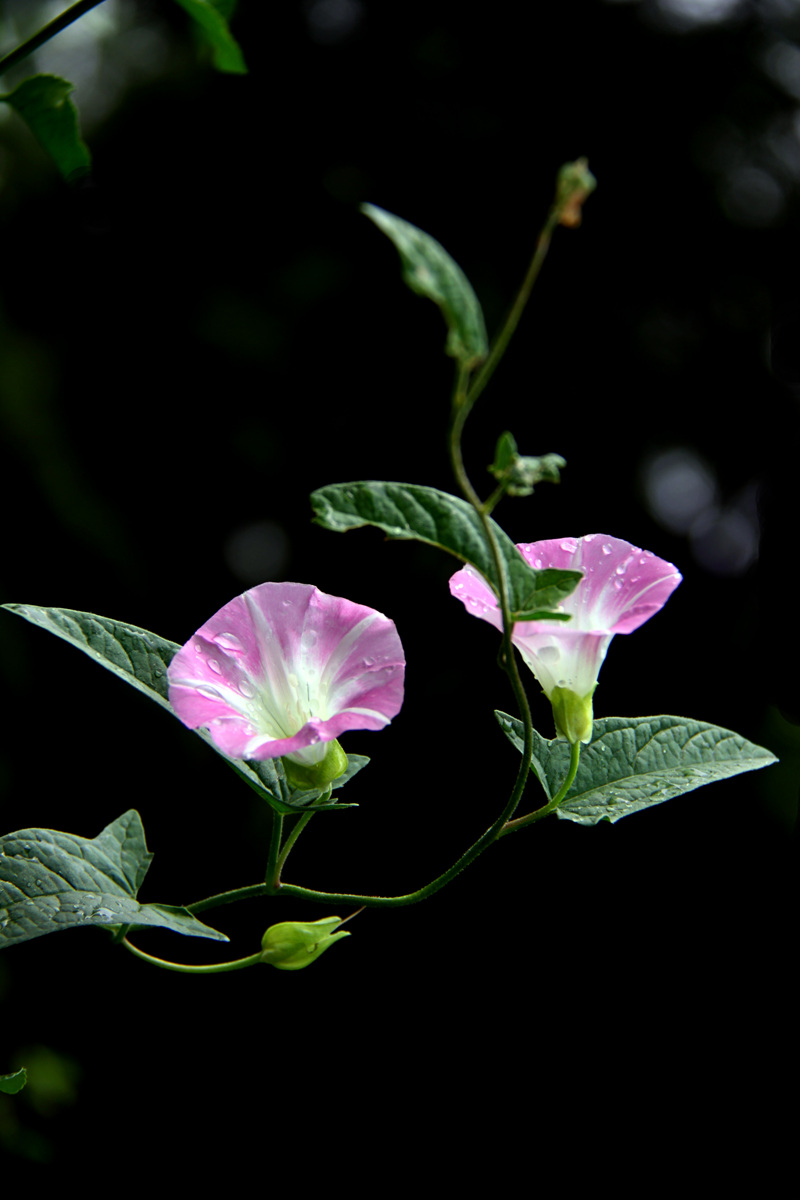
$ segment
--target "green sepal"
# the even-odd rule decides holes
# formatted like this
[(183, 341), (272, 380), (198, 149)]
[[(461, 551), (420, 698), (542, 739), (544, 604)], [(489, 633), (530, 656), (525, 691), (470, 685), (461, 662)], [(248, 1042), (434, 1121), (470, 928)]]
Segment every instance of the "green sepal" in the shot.
[(141, 820), (136, 810), (129, 810), (91, 840), (61, 831), (35, 828), (22, 830), (0, 837), (0, 948), (52, 932), (80, 926), (97, 925), (110, 929), (127, 924), (137, 928), (160, 927), (186, 935), (228, 941), (225, 935), (203, 924), (184, 908), (154, 904), (140, 904), (136, 898), (153, 856), (147, 849)]
[(551, 703), (555, 725), (558, 736), (564, 738), (572, 744), (580, 742), (587, 744), (591, 741), (593, 722), (593, 714), (592, 699), (595, 688), (582, 697), (567, 687), (555, 686), (549, 696)]
[(438, 305), (448, 326), (446, 353), (457, 359), (463, 367), (472, 368), (484, 360), (488, 353), (488, 341), (482, 309), (473, 289), (463, 271), (437, 240), (408, 222), (372, 204), (363, 204), (361, 209), (393, 242), (400, 255), (404, 280), (411, 290), (432, 300)]
[(293, 787), (299, 789), (318, 789), (321, 793), (344, 774), (348, 765), (347, 756), (336, 739), (328, 743), (325, 756), (318, 764), (307, 764), (299, 763), (286, 756), (281, 759), (287, 781)]
[[(483, 524), (472, 505), (457, 497), (426, 486), (380, 481), (359, 481), (351, 483), (327, 485), (311, 494), (315, 523), (335, 532), (342, 532), (368, 525), (378, 526), (391, 539), (416, 540), (443, 549), (476, 568), (499, 596), (499, 583), (495, 561), (487, 543)], [(538, 611), (556, 619), (564, 619), (565, 615), (546, 612), (560, 604), (575, 588), (583, 576), (580, 571), (553, 569), (536, 570), (530, 566), (505, 532), (495, 522), (490, 521), (507, 579), (510, 607), (515, 611)]]
[[(683, 717), (662, 715), (649, 717), (594, 719), (591, 744), (582, 748), (577, 773), (568, 795), (556, 811), (560, 818), (590, 826), (602, 821), (615, 822), (628, 815), (689, 792), (714, 781), (777, 763), (775, 754), (726, 729)], [(533, 730), (532, 767), (541, 782), (549, 802), (557, 794), (570, 768), (570, 744), (562, 739), (547, 740)], [(495, 711), (502, 730), (521, 754), (524, 746), (522, 722), (508, 714)]]
[(24, 79), (11, 93), (0, 96), (0, 101), (6, 102), (22, 117), (44, 149), (53, 159), (63, 177), (71, 181), (88, 173), (91, 167), (91, 155), (80, 135), (77, 110), (69, 96), (75, 89), (75, 85), (57, 76), (41, 74)]

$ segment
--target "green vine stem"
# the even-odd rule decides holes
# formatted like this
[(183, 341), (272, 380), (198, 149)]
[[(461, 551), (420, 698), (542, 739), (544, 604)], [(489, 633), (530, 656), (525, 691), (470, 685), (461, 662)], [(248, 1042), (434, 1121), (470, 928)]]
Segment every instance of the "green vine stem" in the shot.
[(279, 868), (278, 863), (283, 826), (283, 814), (272, 810), (272, 828), (265, 875), (265, 882), (267, 886), (274, 886), (279, 880)]
[(498, 834), (498, 838), (531, 824), (549, 815), (557, 809), (566, 797), (574, 781), (578, 768), (580, 757), (581, 742), (570, 744), (570, 762), (568, 772), (563, 784), (555, 796), (543, 807), (515, 820), (510, 820)]
[(104, 0), (78, 0), (78, 2), (45, 25), (35, 34), (18, 47), (0, 59), (0, 74), (5, 72), (36, 50), (40, 46), (49, 40), (93, 8), (98, 6)]
[(314, 815), (313, 811), (303, 814), (299, 817), (289, 835), (282, 849), (276, 865), (276, 870), (274, 878), (274, 884), (279, 885), (281, 873), (289, 854), (301, 832), (305, 827)]
[(523, 283), (503, 326), (492, 345), (489, 355), (477, 374), (466, 396), (465, 409), (461, 424), (488, 383), (503, 355), (514, 333), (526, 306), (532, 289), (547, 255), (554, 230), (560, 221), (561, 209), (558, 205), (554, 204), (538, 237), (535, 249)]
[[(511, 810), (511, 816), (520, 800), (529, 771), (533, 752), (533, 734), (531, 713), (526, 694), (520, 678), (511, 638), (513, 631), (505, 568), (488, 514), (472, 486), (463, 463), (461, 440), (464, 424), (470, 408), (466, 386), (468, 373), (462, 367), (458, 373), (453, 399), (449, 446), (452, 469), (462, 494), (475, 509), (483, 527), (485, 537), (492, 555), (498, 580), (499, 600), (502, 615), (503, 635), (502, 665), (509, 678), (523, 722), (524, 734), (522, 759), (512, 795), (516, 795), (516, 802)], [(507, 345), (510, 332), (505, 340)]]
[(177, 963), (161, 959), (145, 953), (133, 945), (128, 939), (124, 938), (120, 944), (137, 957), (151, 964), (170, 970), (192, 974), (207, 974), (218, 973), (236, 970), (251, 966), (262, 961), (260, 953), (244, 958), (223, 963), (203, 965), (193, 965)]

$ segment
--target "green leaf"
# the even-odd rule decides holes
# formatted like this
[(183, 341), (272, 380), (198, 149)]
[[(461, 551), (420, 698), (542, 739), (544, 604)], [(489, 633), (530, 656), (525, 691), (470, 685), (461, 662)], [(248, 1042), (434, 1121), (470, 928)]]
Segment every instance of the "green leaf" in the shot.
[(560, 483), (560, 470), (568, 465), (562, 456), (551, 453), (541, 456), (520, 456), (512, 434), (506, 430), (499, 438), (496, 447), (494, 461), (487, 469), (504, 487), (507, 494), (512, 497), (524, 497), (533, 493), (535, 485), (542, 482)]
[(554, 620), (563, 621), (567, 621), (571, 619), (571, 614), (556, 612), (543, 611), (536, 609), (534, 610), (518, 611), (513, 614), (515, 621)]
[(499, 480), (508, 471), (518, 456), (518, 449), (516, 441), (510, 431), (504, 431), (500, 436), (497, 442), (493, 464), (487, 469)]
[(77, 110), (68, 95), (75, 90), (73, 84), (57, 76), (41, 74), (26, 79), (10, 93), (0, 96), (0, 100), (9, 104), (26, 122), (44, 149), (51, 155), (63, 177), (69, 181), (87, 173), (91, 166), (90, 152), (80, 136)]
[(0, 1075), (0, 1093), (11, 1094), (16, 1094), (27, 1084), (27, 1070), (23, 1067), (16, 1072), (9, 1074)]
[[(594, 720), (591, 744), (582, 747), (577, 775), (571, 789), (557, 811), (559, 817), (590, 826), (604, 820), (613, 823), (630, 814), (652, 806), (710, 783), (777, 762), (775, 755), (726, 729), (686, 718), (665, 715), (635, 718), (612, 717)], [(570, 747), (566, 739), (545, 740), (534, 730), (533, 767), (543, 786), (549, 801), (557, 792), (569, 771)], [(523, 722), (500, 711), (495, 713), (503, 731), (520, 753), (523, 748)]]
[(372, 204), (363, 204), (360, 209), (392, 240), (400, 255), (404, 281), (415, 293), (428, 297), (440, 307), (449, 329), (445, 351), (469, 369), (485, 359), (488, 353), (488, 343), (482, 310), (474, 291), (463, 271), (436, 240), (408, 222)]
[[(332, 531), (341, 532), (367, 525), (377, 526), (393, 539), (413, 539), (444, 549), (477, 569), (487, 580), (495, 592), (499, 594), (497, 573), (480, 518), (471, 505), (457, 497), (426, 486), (376, 481), (360, 481), (352, 483), (328, 485), (311, 494), (315, 522)], [(491, 522), (505, 568), (512, 611), (546, 610), (556, 606), (575, 589), (581, 577), (581, 572), (553, 569), (535, 570), (528, 565), (512, 541), (499, 526)]]
[(153, 857), (147, 850), (143, 828), (137, 811), (129, 810), (91, 840), (63, 832), (34, 828), (19, 831), (0, 837), (0, 948), (55, 931), (84, 925), (162, 927), (186, 935), (228, 941), (225, 935), (205, 925), (183, 908), (153, 904), (139, 904), (135, 898)]
[(175, 0), (196, 22), (211, 46), (214, 66), (220, 71), (241, 74), (248, 73), (241, 49), (231, 33), (227, 22), (235, 6), (225, 0)]
[[(79, 649), (101, 665), (175, 715), (168, 697), (167, 669), (173, 656), (180, 648), (177, 644), (130, 624), (75, 610), (9, 603), (1, 607), (54, 634)], [(217, 753), (264, 799), (277, 811), (285, 814), (350, 806), (316, 802), (321, 793), (294, 793), (287, 783), (280, 760), (234, 760), (223, 753), (214, 743), (205, 729), (192, 731)], [(346, 771), (343, 779), (352, 777)]]

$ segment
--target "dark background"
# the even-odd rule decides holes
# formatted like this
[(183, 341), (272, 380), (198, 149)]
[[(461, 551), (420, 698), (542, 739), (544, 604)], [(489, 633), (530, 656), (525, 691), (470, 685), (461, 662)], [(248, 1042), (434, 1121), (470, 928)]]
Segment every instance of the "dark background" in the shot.
[[(38, 1060), (55, 1090), (33, 1086), (1, 1110), (6, 1148), (21, 1162), (66, 1164), (87, 1128), (110, 1147), (150, 1108), (149, 1136), (186, 1135), (214, 1113), (207, 1149), (239, 1155), (246, 1100), (256, 1085), (272, 1128), (289, 1129), (299, 1094), (390, 1144), (410, 1094), (428, 1137), (437, 1108), (526, 1079), (521, 1121), (546, 1112), (544, 1080), (591, 1105), (622, 1072), (634, 1090), (686, 1070), (692, 1096), (780, 1058), (789, 1017), (784, 974), (794, 894), (789, 885), (800, 754), (794, 571), (800, 328), (795, 288), (800, 210), (800, 5), (789, 2), (496, 4), (472, 13), (455, 2), (340, 0), (265, 5), (242, 0), (233, 25), (251, 71), (245, 78), (214, 73), (177, 5), (132, 0), (96, 10), (92, 38), (58, 50), (59, 40), (4, 80), (9, 89), (35, 67), (73, 79), (94, 175), (68, 188), (18, 119), (0, 113), (0, 482), (3, 505), (0, 599), (96, 611), (183, 641), (230, 597), (265, 579), (296, 579), (382, 610), (395, 619), (408, 656), (406, 704), (386, 732), (351, 736), (344, 747), (374, 757), (347, 797), (360, 808), (315, 818), (296, 849), (287, 878), (324, 889), (406, 893), (444, 870), (501, 810), (517, 766), (491, 711), (512, 706), (489, 627), (468, 619), (446, 590), (455, 562), (411, 543), (385, 543), (375, 529), (337, 536), (311, 525), (308, 492), (329, 482), (378, 477), (451, 488), (444, 443), (452, 371), (439, 312), (402, 286), (395, 250), (357, 210), (368, 199), (437, 236), (468, 274), (496, 331), (523, 275), (561, 163), (585, 154), (599, 182), (578, 231), (561, 229), (514, 342), (466, 428), (466, 465), (482, 490), (497, 434), (509, 427), (524, 453), (560, 452), (569, 462), (561, 482), (496, 513), (515, 541), (605, 531), (676, 562), (685, 580), (660, 616), (611, 648), (595, 699), (595, 715), (675, 712), (729, 727), (778, 753), (782, 765), (690, 794), (618, 825), (586, 829), (553, 820), (506, 839), (440, 895), (418, 907), (358, 916), (350, 938), (299, 975), (257, 970), (199, 980), (150, 969), (83, 930), (16, 948), (0, 964), (4, 1014), (1, 1069)], [(5, 697), (0, 779), (4, 831), (37, 824), (91, 836), (129, 807), (139, 808), (155, 858), (142, 898), (175, 904), (261, 878), (269, 814), (193, 736), (73, 649), (5, 613), (0, 620), (0, 676)], [(268, 923), (330, 914), (279, 899), (220, 912), (233, 957), (251, 952)], [(2, 4), (1, 51), (37, 27), (34, 4)], [(193, 962), (214, 959), (217, 946), (153, 933), (152, 952)], [(530, 680), (535, 725), (550, 737), (550, 711)]]

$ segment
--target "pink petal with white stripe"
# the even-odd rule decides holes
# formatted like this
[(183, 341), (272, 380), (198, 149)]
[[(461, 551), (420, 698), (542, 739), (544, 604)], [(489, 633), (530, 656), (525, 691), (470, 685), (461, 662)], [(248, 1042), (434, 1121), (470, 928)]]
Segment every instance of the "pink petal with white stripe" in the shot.
[(286, 756), (312, 766), (325, 758), (326, 744), (350, 729), (381, 729), (399, 712), (403, 699), (405, 658), (394, 622), (375, 610), (322, 592), (313, 586), (293, 583), (264, 583), (235, 598), (211, 617), (175, 655), (168, 670), (170, 701), (178, 717), (190, 728), (206, 727), (216, 745), (231, 757), (258, 759)]
[[(551, 539), (517, 546), (529, 564), (536, 569), (557, 568), (583, 571), (583, 579), (557, 609), (572, 615), (570, 622), (517, 622), (511, 639), (549, 697), (555, 687), (567, 688), (582, 697), (591, 694), (610, 643), (615, 634), (632, 632), (661, 608), (682, 578), (674, 565), (625, 541), (601, 534), (593, 534), (578, 538)], [(468, 611), (502, 630), (501, 616), (495, 595), (481, 575), (468, 566), (451, 576), (450, 592), (464, 603)]]

